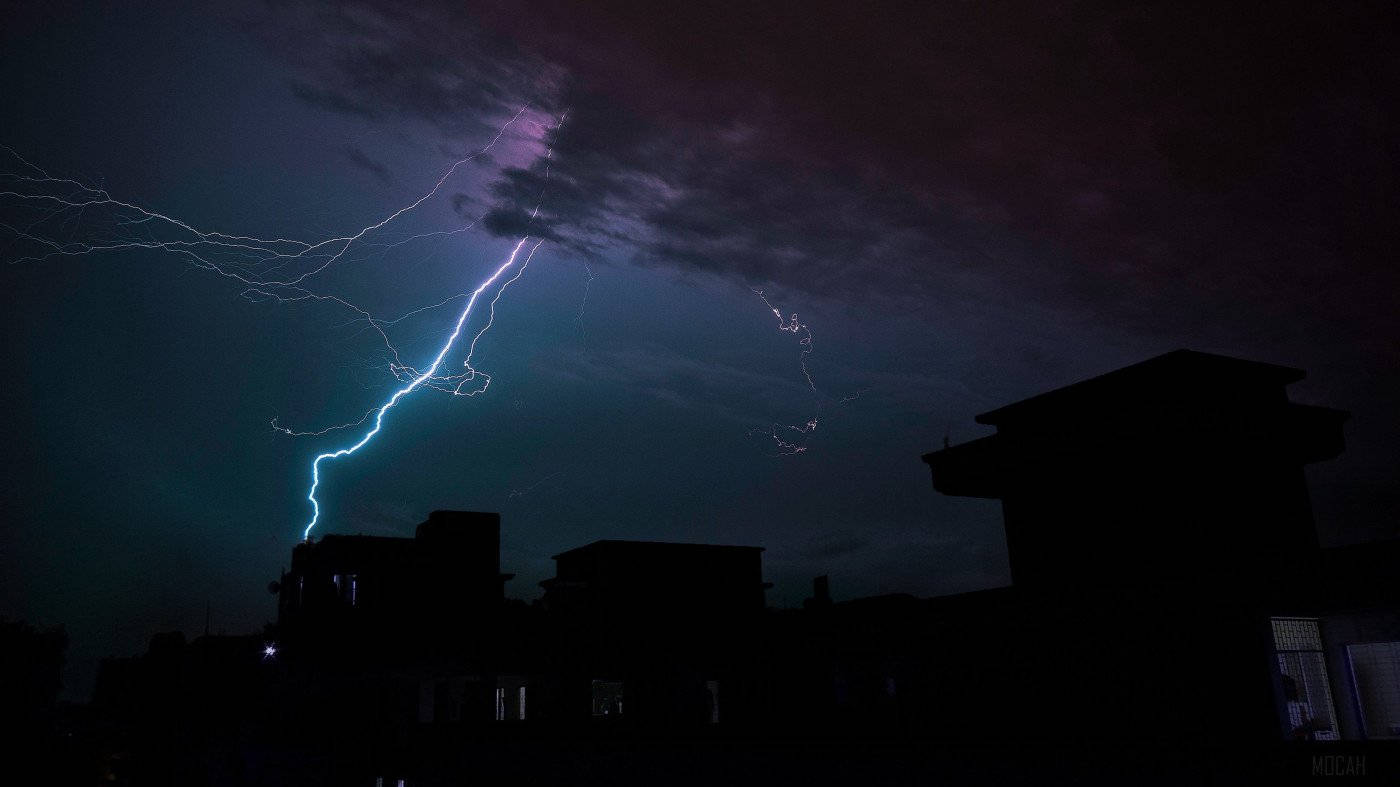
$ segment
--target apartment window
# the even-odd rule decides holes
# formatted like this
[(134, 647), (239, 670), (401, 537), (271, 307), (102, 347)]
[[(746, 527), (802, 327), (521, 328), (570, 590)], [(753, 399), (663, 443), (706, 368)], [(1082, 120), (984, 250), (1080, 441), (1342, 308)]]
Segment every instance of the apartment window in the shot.
[(706, 680), (706, 686), (708, 713), (707, 721), (711, 724), (716, 724), (720, 722), (719, 687), (719, 680)]
[(620, 717), (623, 713), (623, 682), (613, 680), (600, 680), (594, 679), (592, 683), (592, 715), (596, 718), (611, 718)]
[(1283, 721), (1288, 738), (1310, 740), (1339, 740), (1339, 735), (1317, 618), (1272, 618), (1274, 646), (1283, 689), (1283, 701), (1286, 717)]
[(357, 605), (358, 587), (358, 574), (336, 574), (332, 577), (336, 590), (336, 595), (340, 600), (348, 602), (352, 606)]
[(498, 685), (495, 692), (496, 700), (495, 720), (500, 721), (517, 721), (526, 719), (526, 696), (527, 690), (525, 679), (521, 677), (501, 676), (498, 680)]

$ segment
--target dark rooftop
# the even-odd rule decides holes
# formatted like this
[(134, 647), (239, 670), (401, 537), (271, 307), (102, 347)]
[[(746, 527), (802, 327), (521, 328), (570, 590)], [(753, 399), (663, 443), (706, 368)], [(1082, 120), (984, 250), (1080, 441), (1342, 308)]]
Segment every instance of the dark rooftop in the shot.
[(976, 416), (977, 423), (997, 425), (1020, 419), (1054, 417), (1064, 410), (1080, 411), (1085, 408), (1118, 406), (1129, 401), (1141, 402), (1145, 393), (1177, 400), (1197, 400), (1214, 398), (1228, 391), (1272, 392), (1282, 397), (1282, 387), (1305, 378), (1305, 372), (1294, 368), (1183, 349), (1179, 349), (1130, 366), (1028, 398)]
[(554, 555), (553, 560), (566, 556), (592, 552), (637, 550), (716, 551), (743, 550), (764, 551), (765, 547), (734, 545), (723, 545), (695, 543), (603, 539)]

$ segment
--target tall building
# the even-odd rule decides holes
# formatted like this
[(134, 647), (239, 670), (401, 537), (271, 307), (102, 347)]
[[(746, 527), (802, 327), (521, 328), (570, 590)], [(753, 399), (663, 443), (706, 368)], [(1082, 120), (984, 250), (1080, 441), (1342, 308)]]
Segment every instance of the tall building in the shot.
[(1302, 466), (1341, 454), (1345, 412), (1289, 402), (1284, 387), (1303, 378), (1301, 370), (1190, 351), (1180, 350), (979, 415), (976, 422), (996, 427), (994, 435), (925, 455), (936, 490), (949, 495), (1000, 499), (1013, 582), (1019, 586), (1084, 586), (1226, 576), (1232, 579), (1242, 572), (1286, 581), (1317, 569), (1318, 544)]
[(1304, 378), (1298, 369), (1180, 350), (982, 414), (975, 420), (997, 428), (994, 435), (926, 454), (934, 488), (944, 494), (1001, 500), (1015, 601), (1000, 616), (1012, 632), (999, 645), (1033, 652), (1002, 665), (1014, 676), (1005, 693), (1016, 707), (1052, 713), (1056, 726), (1114, 737), (1225, 740), (1361, 737), (1389, 723), (1361, 725), (1360, 712), (1387, 719), (1396, 712), (1379, 697), (1400, 632), (1395, 576), (1400, 576), (1400, 553), (1390, 544), (1367, 551), (1320, 550), (1302, 467), (1339, 455), (1345, 412), (1289, 402), (1285, 386)]

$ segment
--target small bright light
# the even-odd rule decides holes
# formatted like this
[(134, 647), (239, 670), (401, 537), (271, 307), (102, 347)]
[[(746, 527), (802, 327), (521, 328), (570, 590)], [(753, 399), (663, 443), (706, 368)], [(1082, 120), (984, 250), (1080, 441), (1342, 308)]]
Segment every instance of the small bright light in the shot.
[(263, 649), (262, 652), (265, 659), (271, 659), (275, 657), (277, 653), (277, 647), (275, 643), (267, 643)]

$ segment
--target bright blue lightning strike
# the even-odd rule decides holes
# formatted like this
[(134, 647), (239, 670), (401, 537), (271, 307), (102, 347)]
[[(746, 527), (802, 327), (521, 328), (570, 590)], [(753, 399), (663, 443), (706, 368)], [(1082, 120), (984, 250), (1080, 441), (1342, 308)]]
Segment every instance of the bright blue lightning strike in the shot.
[[(459, 337), (479, 295), (501, 277), (504, 272), (513, 266), (521, 249), (529, 241), (528, 237), (518, 242), (505, 262), (473, 291), (458, 319), (452, 332), (429, 367), (406, 386), (398, 390), (375, 412), (374, 425), (359, 441), (348, 447), (317, 455), (312, 464), (313, 480), (307, 496), (313, 507), (313, 514), (303, 533), (303, 539), (308, 539), (319, 518), (319, 503), (315, 495), (319, 484), (319, 465), (323, 460), (340, 458), (354, 453), (371, 441), (381, 429), (385, 413), (392, 408), (404, 397), (435, 376), (445, 357)], [(536, 241), (521, 266), (516, 278), (522, 273), (543, 241)]]

